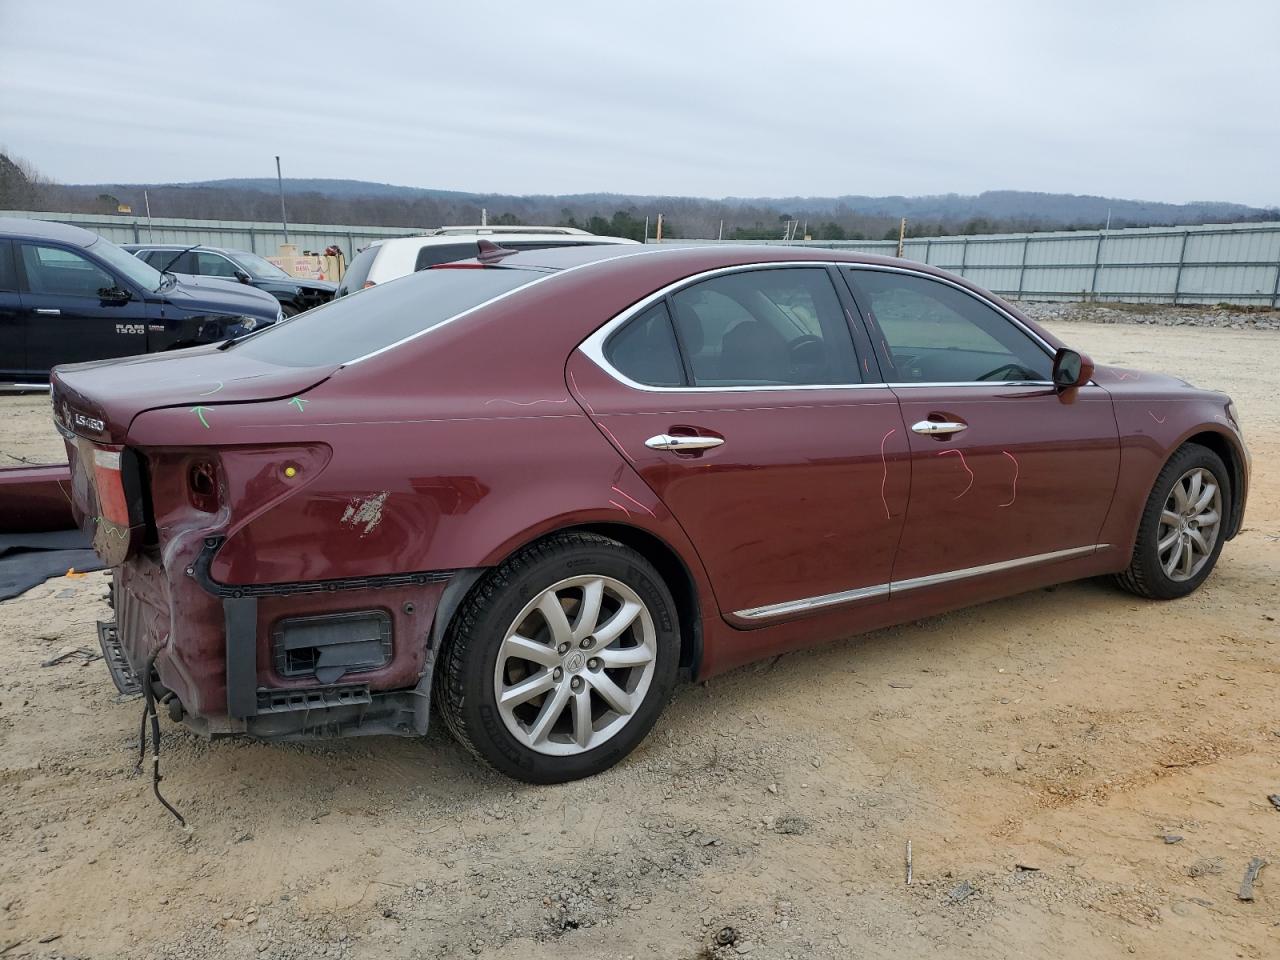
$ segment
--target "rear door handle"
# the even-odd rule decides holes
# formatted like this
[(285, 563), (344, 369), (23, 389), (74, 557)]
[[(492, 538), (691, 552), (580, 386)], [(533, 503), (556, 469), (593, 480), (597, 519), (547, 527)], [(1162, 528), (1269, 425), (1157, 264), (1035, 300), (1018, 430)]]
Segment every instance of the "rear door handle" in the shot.
[(34, 311), (36, 314), (52, 316), (59, 316), (61, 313), (60, 309), (56, 308), (35, 308)]
[(946, 435), (958, 433), (968, 428), (967, 424), (960, 422), (923, 420), (914, 424), (911, 428), (913, 432), (923, 435)]
[(723, 438), (713, 437), (660, 434), (646, 440), (645, 445), (650, 448), (660, 450), (683, 451), (698, 450), (716, 447), (724, 443)]

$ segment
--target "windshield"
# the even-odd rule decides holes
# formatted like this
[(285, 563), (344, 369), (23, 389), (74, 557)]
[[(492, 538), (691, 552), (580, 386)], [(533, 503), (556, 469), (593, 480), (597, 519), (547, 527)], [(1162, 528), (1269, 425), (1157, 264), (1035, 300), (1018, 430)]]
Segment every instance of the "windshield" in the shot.
[(253, 276), (260, 279), (294, 279), (290, 274), (259, 255), (245, 251), (233, 250), (229, 251), (236, 262), (249, 273)]
[(481, 269), (430, 269), (366, 290), (358, 296), (340, 298), (265, 329), (229, 348), (246, 356), (285, 366), (320, 366), (346, 363), (429, 329), (487, 301), (544, 277), (545, 273), (519, 269), (489, 268)]
[(99, 238), (87, 248), (117, 272), (126, 276), (131, 282), (147, 291), (155, 291), (161, 286), (162, 276), (160, 272), (143, 261), (104, 238)]

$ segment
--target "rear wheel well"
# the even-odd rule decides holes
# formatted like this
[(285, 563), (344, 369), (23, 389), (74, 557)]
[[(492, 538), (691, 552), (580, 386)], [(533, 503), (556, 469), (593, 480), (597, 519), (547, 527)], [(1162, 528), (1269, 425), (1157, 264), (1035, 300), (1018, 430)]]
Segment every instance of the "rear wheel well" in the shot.
[(1238, 493), (1242, 485), (1242, 465), (1234, 445), (1223, 434), (1213, 431), (1206, 431), (1187, 438), (1182, 445), (1197, 444), (1210, 450), (1219, 456), (1227, 467), (1229, 472), (1229, 488), (1231, 496), (1231, 511), (1226, 530), (1226, 538), (1230, 539), (1238, 532), (1243, 505)]
[[(516, 548), (525, 549), (549, 537), (570, 532), (591, 532), (614, 540), (636, 551), (654, 566), (665, 582), (676, 604), (681, 642), (679, 665), (681, 672), (691, 679), (697, 675), (702, 655), (702, 636), (697, 591), (691, 574), (682, 559), (665, 541), (643, 530), (625, 524), (595, 523), (558, 528)], [(473, 584), (467, 584), (468, 591)]]

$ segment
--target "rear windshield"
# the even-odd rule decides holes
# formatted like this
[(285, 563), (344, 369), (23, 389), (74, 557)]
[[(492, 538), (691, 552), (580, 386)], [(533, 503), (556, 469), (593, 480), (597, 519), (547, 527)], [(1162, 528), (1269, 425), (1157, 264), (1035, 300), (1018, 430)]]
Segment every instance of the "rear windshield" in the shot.
[(392, 283), (371, 287), (354, 296), (344, 297), (274, 325), (228, 348), (249, 357), (284, 366), (319, 366), (343, 364), (435, 326), (467, 310), (546, 275), (540, 272), (510, 268), (446, 269), (422, 271)]

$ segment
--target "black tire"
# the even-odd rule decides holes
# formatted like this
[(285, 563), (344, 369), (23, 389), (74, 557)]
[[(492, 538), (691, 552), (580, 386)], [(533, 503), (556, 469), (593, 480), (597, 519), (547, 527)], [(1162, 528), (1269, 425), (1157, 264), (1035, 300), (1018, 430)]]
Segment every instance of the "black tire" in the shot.
[[(1144, 598), (1164, 600), (1175, 599), (1188, 595), (1200, 586), (1213, 570), (1224, 544), (1228, 519), (1231, 515), (1231, 498), (1230, 473), (1220, 457), (1213, 451), (1198, 444), (1188, 443), (1177, 450), (1158, 475), (1143, 512), (1129, 568), (1114, 578), (1123, 589)], [(1193, 576), (1185, 580), (1176, 580), (1167, 575), (1159, 560), (1157, 546), (1161, 512), (1172, 492), (1174, 484), (1189, 471), (1197, 467), (1207, 470), (1217, 482), (1222, 495), (1220, 525), (1215, 543), (1206, 562)]]
[[(609, 538), (586, 532), (556, 534), (523, 549), (489, 572), (468, 594), (450, 626), (435, 666), (434, 692), (439, 711), (454, 737), (476, 757), (510, 777), (537, 784), (560, 783), (594, 775), (618, 763), (638, 745), (655, 723), (670, 696), (677, 678), (680, 642), (677, 612), (670, 590), (656, 569), (639, 553)], [(655, 668), (644, 698), (623, 727), (597, 747), (573, 755), (555, 756), (537, 752), (514, 737), (498, 711), (494, 679), (501, 639), (525, 606), (549, 587), (567, 578), (589, 574), (613, 578), (633, 590), (648, 608), (655, 629), (657, 652)]]

